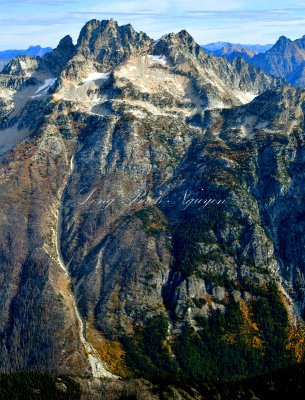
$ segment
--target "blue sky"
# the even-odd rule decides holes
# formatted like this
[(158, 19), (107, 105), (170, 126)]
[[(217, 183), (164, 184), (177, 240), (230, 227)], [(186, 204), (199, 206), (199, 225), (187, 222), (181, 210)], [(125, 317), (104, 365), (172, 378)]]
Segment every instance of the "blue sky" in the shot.
[(166, 33), (183, 29), (188, 30), (199, 44), (220, 40), (244, 43), (274, 43), (280, 35), (284, 35), (292, 39), (298, 38), (305, 35), (305, 1), (271, 0), (267, 1), (259, 0), (254, 1), (236, 0), (142, 0), (102, 0), (98, 1), (62, 0), (0, 0), (1, 11), (0, 20), (0, 50), (11, 48), (23, 48), (37, 44), (55, 47), (60, 39), (67, 34), (71, 35), (75, 41), (81, 28), (85, 22), (93, 18), (100, 19), (109, 19), (113, 17), (121, 24), (131, 23), (138, 30), (143, 30), (153, 38), (157, 38)]

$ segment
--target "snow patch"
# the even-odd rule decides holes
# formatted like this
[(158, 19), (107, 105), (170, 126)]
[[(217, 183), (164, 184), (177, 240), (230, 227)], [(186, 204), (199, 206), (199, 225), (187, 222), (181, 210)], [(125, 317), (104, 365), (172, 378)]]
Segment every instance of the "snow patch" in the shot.
[(104, 73), (92, 72), (94, 73), (90, 73), (85, 80), (82, 81), (83, 86), (84, 85), (94, 81), (103, 79), (104, 80), (108, 79), (110, 72)]
[(154, 64), (159, 64), (166, 65), (167, 63), (167, 58), (163, 55), (148, 55), (149, 60)]
[(34, 98), (42, 96), (46, 94), (49, 88), (53, 86), (55, 83), (57, 79), (58, 78), (48, 78), (50, 79), (46, 79), (43, 85), (42, 85), (34, 92), (34, 96), (31, 96), (31, 98)]
[(234, 92), (235, 96), (239, 99), (242, 104), (247, 104), (254, 100), (254, 98), (258, 96), (258, 94), (256, 94), (249, 92)]

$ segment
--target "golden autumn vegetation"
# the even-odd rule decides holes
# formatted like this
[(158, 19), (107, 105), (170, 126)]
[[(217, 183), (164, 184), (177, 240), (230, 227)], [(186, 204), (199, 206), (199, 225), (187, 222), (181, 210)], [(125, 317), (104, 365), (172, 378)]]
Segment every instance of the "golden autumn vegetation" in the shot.
[(87, 322), (86, 325), (87, 339), (95, 349), (103, 362), (106, 364), (110, 372), (116, 375), (123, 377), (127, 377), (131, 375), (130, 371), (128, 369), (125, 364), (125, 352), (122, 346), (119, 342), (106, 339), (99, 331), (97, 331), (91, 323)]

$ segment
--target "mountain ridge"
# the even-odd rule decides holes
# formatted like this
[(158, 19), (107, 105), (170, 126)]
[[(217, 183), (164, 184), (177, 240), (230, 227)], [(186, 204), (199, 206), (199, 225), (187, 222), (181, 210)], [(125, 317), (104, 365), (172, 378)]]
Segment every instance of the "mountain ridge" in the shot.
[(298, 87), (304, 87), (304, 72), (305, 64), (304, 41), (304, 35), (301, 39), (292, 40), (282, 35), (273, 46), (264, 52), (252, 52), (245, 46), (236, 46), (229, 44), (215, 50), (212, 50), (212, 54), (216, 56), (224, 57), (231, 61), (238, 57), (245, 59), (250, 64), (262, 68), (265, 72), (271, 75), (284, 78), (291, 84)]
[(301, 78), (302, 74), (299, 72), (297, 77), (295, 74), (295, 70), (299, 68), (303, 69), (305, 60), (305, 36), (299, 39), (293, 41), (283, 36), (281, 36), (272, 48), (263, 55), (265, 56), (259, 55), (254, 56), (250, 62), (254, 65), (259, 66), (272, 75), (284, 77), (290, 83), (297, 86), (304, 86), (304, 83)]
[(7, 63), (13, 58), (17, 56), (22, 56), (26, 55), (35, 56), (40, 56), (40, 57), (47, 53), (52, 51), (51, 47), (42, 48), (41, 46), (37, 45), (35, 46), (29, 46), (29, 48), (24, 50), (8, 50), (0, 51), (0, 71), (4, 68)]
[(219, 41), (219, 42), (210, 43), (205, 45), (201, 45), (201, 48), (202, 47), (213, 55), (215, 55), (214, 51), (220, 51), (222, 48), (230, 46), (234, 46), (252, 51), (259, 53), (263, 53), (270, 49), (273, 45), (274, 44), (263, 44), (265, 45), (257, 44), (247, 44), (235, 43)]
[(4, 50), (0, 51), (0, 59), (10, 59), (17, 56), (22, 55), (38, 56), (42, 56), (47, 52), (51, 52), (53, 49), (50, 47), (42, 47), (39, 45), (32, 45), (25, 49), (14, 49)]

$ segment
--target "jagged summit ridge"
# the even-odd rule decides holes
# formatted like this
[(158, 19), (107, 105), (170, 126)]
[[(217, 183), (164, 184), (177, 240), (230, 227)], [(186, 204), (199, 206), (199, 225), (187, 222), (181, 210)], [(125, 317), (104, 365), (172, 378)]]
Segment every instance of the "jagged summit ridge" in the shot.
[[(129, 100), (128, 106), (132, 108), (144, 107), (145, 112), (160, 114), (174, 111), (186, 118), (191, 118), (197, 114), (202, 118), (202, 114), (207, 110), (227, 108), (249, 102), (263, 91), (279, 86), (283, 83), (280, 79), (272, 78), (241, 61), (235, 61), (231, 64), (225, 60), (209, 56), (198, 45), (186, 30), (166, 35), (155, 42), (142, 32), (136, 32), (130, 24), (121, 26), (114, 20), (91, 20), (82, 28), (76, 46), (69, 35), (64, 37), (53, 51), (42, 58), (21, 57), (11, 61), (0, 76), (0, 83), (6, 90), (3, 100), (4, 108), (3, 114), (8, 116), (12, 108), (24, 107), (27, 103), (27, 110), (37, 100), (48, 103), (49, 95), (53, 93), (53, 100), (64, 100), (76, 102), (87, 111), (95, 113), (101, 109), (114, 112), (119, 103), (115, 97), (122, 95)], [(97, 85), (103, 82), (113, 91), (106, 91), (102, 101)], [(11, 129), (16, 120), (8, 117), (1, 123), (4, 128)], [(34, 126), (34, 121), (27, 120), (27, 125)]]
[(77, 53), (82, 55), (87, 58), (93, 58), (100, 63), (111, 64), (113, 65), (124, 60), (131, 54), (137, 51), (146, 50), (153, 41), (144, 33), (140, 32), (136, 32), (130, 24), (121, 26), (113, 19), (100, 21), (96, 20), (89, 21), (81, 30), (77, 43)]

